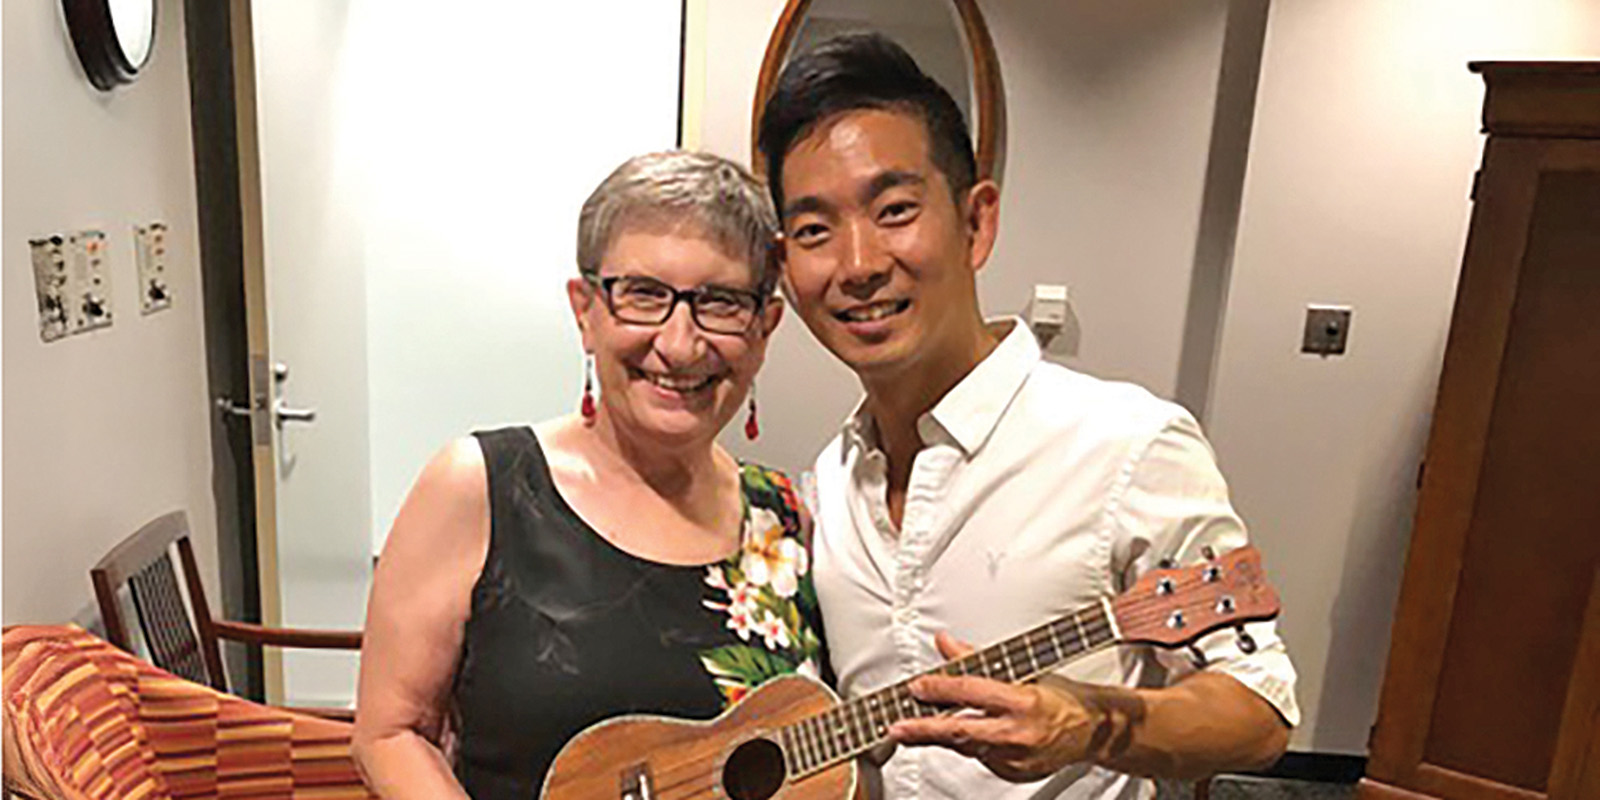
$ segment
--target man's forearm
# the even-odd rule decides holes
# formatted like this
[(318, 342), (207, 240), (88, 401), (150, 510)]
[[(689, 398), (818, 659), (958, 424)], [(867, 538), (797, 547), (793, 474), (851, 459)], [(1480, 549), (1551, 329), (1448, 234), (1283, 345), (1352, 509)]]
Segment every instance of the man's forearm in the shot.
[(1168, 687), (1150, 690), (1095, 686), (1049, 677), (1041, 685), (1071, 694), (1100, 717), (1092, 735), (1090, 749), (1096, 764), (1127, 774), (1188, 779), (1202, 777), (1222, 771), (1261, 768), (1275, 762), (1287, 745), (1289, 729), (1269, 703), (1233, 678), (1221, 673), (1201, 672)]

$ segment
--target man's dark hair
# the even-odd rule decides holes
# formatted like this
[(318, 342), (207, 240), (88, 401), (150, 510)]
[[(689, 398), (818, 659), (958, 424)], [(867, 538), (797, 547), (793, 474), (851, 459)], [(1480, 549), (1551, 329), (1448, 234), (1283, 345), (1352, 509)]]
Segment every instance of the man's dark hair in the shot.
[(919, 68), (910, 55), (892, 40), (878, 33), (852, 33), (833, 37), (790, 60), (782, 71), (774, 91), (766, 103), (760, 125), (758, 147), (766, 165), (769, 185), (780, 219), (783, 213), (782, 169), (789, 149), (822, 121), (838, 113), (860, 109), (882, 109), (909, 112), (921, 120), (927, 133), (930, 159), (943, 174), (957, 203), (975, 183), (977, 170), (971, 138), (962, 111), (948, 92)]

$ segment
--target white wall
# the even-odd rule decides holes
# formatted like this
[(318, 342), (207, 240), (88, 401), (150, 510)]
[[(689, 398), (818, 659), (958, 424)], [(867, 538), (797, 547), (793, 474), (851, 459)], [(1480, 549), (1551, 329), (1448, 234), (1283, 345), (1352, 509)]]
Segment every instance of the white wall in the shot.
[[(582, 357), (564, 286), (576, 273), (577, 220), (581, 203), (607, 174), (629, 156), (674, 147), (677, 135), (681, 5), (657, 0), (613, 0), (575, 4), (502, 4), (488, 26), (480, 13), (440, 14), (434, 5), (357, 0), (351, 3), (346, 59), (349, 83), (334, 127), (357, 146), (341, 154), (359, 174), (358, 223), (364, 234), (373, 549), (380, 547), (399, 505), (423, 464), (444, 442), (479, 427), (539, 420), (575, 411), (582, 383)], [(395, 66), (417, 57), (418, 41), (428, 68), (394, 73)]]
[[(215, 531), (198, 252), (182, 3), (161, 3), (154, 53), (141, 80), (107, 95), (95, 91), (83, 77), (61, 18), (61, 4), (50, 0), (17, 0), (3, 4), (3, 236), (3, 423), (5, 427), (3, 521), (4, 622), (64, 622), (92, 602), (87, 569), (118, 541), (164, 511), (187, 510), (202, 568), (215, 595)], [(101, 228), (107, 235), (113, 295), (113, 327), (45, 344), (38, 336), (28, 239), (82, 228)], [(131, 226), (157, 220), (169, 224), (167, 272), (175, 300), (172, 309), (147, 318), (139, 315)]]
[[(1307, 722), (1294, 736), (1295, 749), (1364, 753), (1387, 652), (1389, 626), (1410, 527), (1417, 469), (1427, 431), (1470, 210), (1468, 194), (1481, 149), (1482, 80), (1466, 70), (1466, 61), (1479, 59), (1600, 57), (1600, 2), (1580, 0), (1286, 0), (1271, 7), (1240, 225), (1209, 414), (1209, 431), (1240, 508), (1266, 552), (1286, 610), (1282, 628), (1301, 673), (1300, 698)], [(1297, 353), (1305, 303), (1345, 303), (1355, 307), (1348, 356), (1326, 360)]]

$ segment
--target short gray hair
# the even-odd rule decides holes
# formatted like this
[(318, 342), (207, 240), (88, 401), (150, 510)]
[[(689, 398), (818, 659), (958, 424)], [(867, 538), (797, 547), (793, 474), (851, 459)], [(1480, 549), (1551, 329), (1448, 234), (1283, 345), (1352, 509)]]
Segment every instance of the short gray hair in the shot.
[(580, 273), (595, 276), (613, 239), (631, 224), (660, 220), (693, 220), (729, 254), (746, 258), (761, 296), (770, 295), (778, 279), (778, 266), (772, 255), (779, 224), (765, 185), (741, 166), (720, 156), (690, 151), (667, 151), (632, 157), (612, 172), (583, 203), (579, 221), (577, 256)]

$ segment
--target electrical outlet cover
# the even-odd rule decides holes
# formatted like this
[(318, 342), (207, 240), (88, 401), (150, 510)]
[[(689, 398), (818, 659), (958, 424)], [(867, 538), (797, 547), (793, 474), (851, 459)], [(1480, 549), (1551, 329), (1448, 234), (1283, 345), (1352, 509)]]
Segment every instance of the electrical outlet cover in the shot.
[(29, 240), (36, 291), (41, 340), (48, 342), (65, 337), (68, 333), (67, 307), (65, 298), (68, 275), (65, 249), (66, 239), (58, 234), (43, 238)]
[(1320, 355), (1324, 357), (1344, 354), (1346, 350), (1352, 313), (1352, 308), (1345, 306), (1317, 305), (1308, 305), (1306, 311), (1306, 320), (1303, 335), (1301, 352)]
[(148, 315), (169, 308), (172, 303), (171, 291), (165, 271), (166, 236), (167, 228), (163, 222), (154, 222), (143, 226), (135, 226), (135, 254), (138, 265), (141, 314)]

